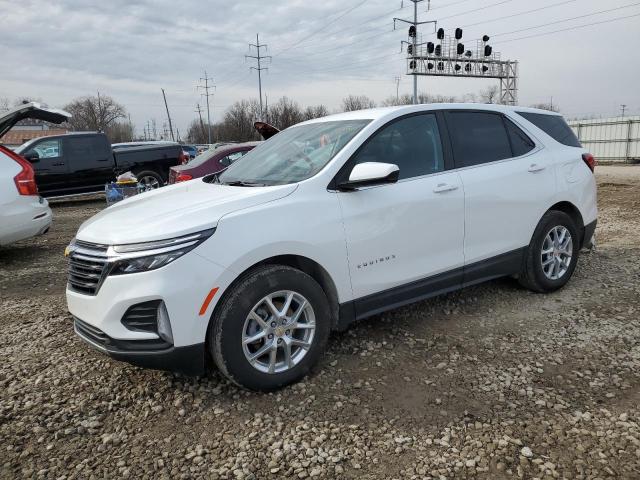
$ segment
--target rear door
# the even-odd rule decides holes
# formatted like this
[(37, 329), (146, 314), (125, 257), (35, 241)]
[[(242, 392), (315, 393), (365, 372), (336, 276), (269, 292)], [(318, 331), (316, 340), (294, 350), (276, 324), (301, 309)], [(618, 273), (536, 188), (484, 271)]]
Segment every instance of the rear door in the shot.
[[(465, 237), (464, 244), (465, 266), (475, 265), (480, 268), (465, 268), (465, 282), (471, 282), (483, 275), (480, 262), (486, 260), (499, 269), (517, 268), (522, 248), (529, 244), (533, 231), (556, 191), (555, 175), (551, 160), (542, 147), (518, 125), (501, 113), (481, 111), (451, 110), (446, 115), (455, 164), (461, 176), (465, 194)], [(495, 256), (504, 255), (501, 260), (496, 262)], [(513, 272), (497, 270), (496, 274)]]
[(44, 195), (52, 195), (57, 193), (67, 187), (68, 165), (66, 159), (62, 137), (52, 138), (45, 138), (35, 142), (21, 154), (30, 160), (35, 171), (36, 177), (36, 181), (40, 193)]
[(65, 153), (69, 166), (69, 183), (72, 188), (79, 193), (103, 190), (105, 182), (113, 180), (115, 175), (113, 170), (114, 162), (110, 147), (104, 135), (73, 135), (65, 138), (64, 145)]

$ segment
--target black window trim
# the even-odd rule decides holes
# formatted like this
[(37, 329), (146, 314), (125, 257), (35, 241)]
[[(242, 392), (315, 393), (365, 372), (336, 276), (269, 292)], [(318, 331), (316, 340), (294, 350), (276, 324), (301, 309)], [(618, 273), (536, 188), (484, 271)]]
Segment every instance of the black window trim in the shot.
[(513, 156), (503, 159), (467, 166), (459, 165), (453, 154), (452, 141), (448, 128), (447, 131), (451, 150), (451, 154), (454, 165), (453, 170), (457, 171), (481, 167), (514, 160), (524, 158), (538, 152), (542, 147), (540, 143), (531, 133), (512, 118), (500, 111), (477, 109), (448, 109), (442, 110), (445, 121), (447, 123), (449, 114), (458, 112), (471, 113), (481, 113), (497, 115), (501, 117), (503, 126), (507, 135), (512, 156), (514, 152), (506, 124), (505, 119), (509, 120), (525, 134), (534, 144), (534, 148), (523, 155), (515, 157)]
[[(409, 113), (392, 119), (382, 125), (369, 135), (365, 141), (357, 148), (345, 162), (335, 175), (327, 187), (328, 191), (338, 191), (337, 185), (341, 180), (345, 180), (345, 176), (349, 174), (353, 168), (356, 158), (359, 153), (380, 131), (397, 122), (411, 117), (423, 115), (435, 115), (441, 142), (444, 164), (444, 168), (442, 171), (408, 178), (400, 180), (397, 183), (412, 181), (441, 174), (455, 169), (451, 147), (443, 112), (440, 108)], [(376, 185), (378, 186), (366, 187), (366, 189), (383, 187), (387, 185)]]

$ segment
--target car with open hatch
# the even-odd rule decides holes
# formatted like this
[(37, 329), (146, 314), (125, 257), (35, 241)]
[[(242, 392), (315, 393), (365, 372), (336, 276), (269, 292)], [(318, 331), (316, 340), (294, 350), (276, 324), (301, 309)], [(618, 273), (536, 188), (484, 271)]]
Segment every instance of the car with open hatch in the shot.
[(550, 292), (565, 286), (575, 270), (581, 248), (592, 244), (597, 216), (594, 159), (579, 142), (560, 114), (535, 109), (495, 105), (433, 104), (354, 111), (312, 120), (287, 128), (236, 161), (220, 175), (210, 175), (132, 197), (102, 211), (82, 224), (66, 252), (69, 261), (67, 299), (77, 335), (101, 352), (136, 365), (200, 375), (211, 364), (237, 384), (253, 390), (273, 390), (301, 379), (318, 362), (332, 330), (344, 330), (354, 321), (456, 289), (504, 276), (515, 276), (523, 286), (536, 292)]

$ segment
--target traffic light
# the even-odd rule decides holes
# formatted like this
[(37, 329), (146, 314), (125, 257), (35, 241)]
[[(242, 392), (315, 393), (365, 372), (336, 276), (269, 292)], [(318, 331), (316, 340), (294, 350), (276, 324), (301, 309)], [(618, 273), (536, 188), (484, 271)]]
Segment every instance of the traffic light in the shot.
[(457, 45), (457, 53), (458, 55), (462, 55), (465, 51), (465, 47), (464, 44), (460, 43), (458, 44)]
[(413, 45), (408, 45), (407, 48), (407, 52), (409, 55), (413, 54)]
[(483, 42), (485, 42), (485, 43), (489, 41), (490, 39), (491, 38), (487, 35), (484, 35), (482, 38)]
[(443, 28), (439, 28), (437, 32), (437, 38), (441, 40), (444, 39), (445, 33), (444, 29)]
[(444, 71), (444, 63), (442, 62), (438, 62), (437, 66), (438, 70), (442, 71), (443, 69)]
[(409, 65), (411, 70), (412, 69), (415, 70), (416, 68), (416, 62), (415, 60), (411, 60)]
[(437, 56), (441, 56), (442, 52), (442, 47), (441, 45), (437, 45), (436, 47), (435, 45), (435, 55)]
[(461, 65), (457, 64), (456, 63), (454, 67), (455, 71), (460, 71), (461, 69)]
[(489, 45), (485, 45), (484, 50), (484, 56), (486, 57), (491, 56), (492, 52), (492, 47)]
[(432, 70), (434, 68), (434, 64), (430, 62), (427, 65), (428, 70)]
[(416, 37), (416, 27), (413, 25), (409, 27), (409, 32), (408, 34), (410, 38)]
[(428, 42), (427, 45), (427, 50), (428, 54), (433, 54), (434, 50), (435, 50), (435, 46), (433, 42)]
[(463, 31), (461, 28), (456, 28), (455, 33), (455, 38), (458, 40), (462, 39)]

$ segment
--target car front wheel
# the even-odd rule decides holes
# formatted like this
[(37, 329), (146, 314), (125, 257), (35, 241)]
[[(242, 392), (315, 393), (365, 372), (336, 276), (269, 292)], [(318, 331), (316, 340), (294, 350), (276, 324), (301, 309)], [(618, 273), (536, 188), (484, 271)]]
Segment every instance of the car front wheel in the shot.
[(306, 273), (287, 266), (276, 265), (259, 267), (240, 280), (224, 298), (220, 307), (215, 313), (208, 341), (210, 352), (218, 369), (237, 385), (254, 390), (270, 391), (292, 383), (304, 377), (318, 360), (327, 342), (330, 328), (330, 310), (326, 296), (318, 283)]

